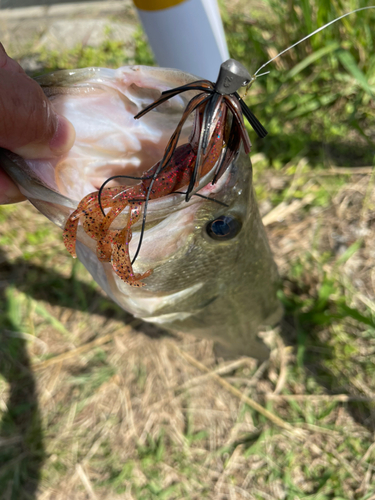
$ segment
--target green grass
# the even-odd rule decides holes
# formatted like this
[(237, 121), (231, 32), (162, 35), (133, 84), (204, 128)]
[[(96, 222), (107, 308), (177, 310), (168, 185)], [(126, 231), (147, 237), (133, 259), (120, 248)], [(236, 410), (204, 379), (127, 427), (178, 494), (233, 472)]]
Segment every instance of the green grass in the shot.
[(97, 47), (78, 44), (74, 49), (59, 51), (55, 50), (51, 51), (44, 47), (39, 54), (39, 59), (44, 65), (43, 73), (61, 69), (65, 69), (84, 68), (92, 66), (116, 68), (125, 65), (135, 64), (152, 65), (156, 65), (151, 51), (142, 30), (139, 26), (133, 37), (132, 45), (130, 46), (121, 41), (114, 39), (109, 28), (107, 34), (107, 39)]
[[(227, 391), (176, 354), (169, 341), (153, 329), (151, 337), (125, 327), (132, 319), (103, 296), (79, 262), (72, 261), (63, 248), (60, 231), (29, 205), (0, 207), (0, 341), (0, 499), (155, 499), (248, 498), (255, 499), (368, 500), (375, 496), (373, 435), (375, 386), (374, 367), (375, 338), (374, 275), (375, 214), (374, 177), (356, 171), (356, 167), (372, 166), (373, 158), (374, 15), (371, 11), (335, 24), (270, 67), (271, 74), (256, 81), (247, 100), (270, 133), (266, 140), (254, 142), (254, 183), (261, 211), (301, 202), (298, 210), (266, 226), (282, 279), (280, 294), (286, 313), (282, 327), (265, 337), (272, 350), (269, 362), (260, 369), (251, 359), (231, 368), (214, 362), (212, 343), (186, 336), (172, 342), (211, 369), (224, 368), (224, 379), (303, 433), (299, 437), (281, 429)], [(363, 3), (317, 1), (307, 2), (270, 1), (250, 9), (247, 2), (222, 5), (230, 53), (253, 71), (270, 58), (269, 51), (280, 51), (330, 19)], [(100, 48), (78, 47), (67, 53), (41, 52), (46, 70), (94, 65), (115, 66), (130, 63), (152, 64), (151, 53), (139, 30), (132, 50), (110, 37)], [(112, 335), (113, 341), (81, 353), (74, 349), (104, 335)], [(70, 351), (72, 356), (63, 363), (57, 356)], [(57, 362), (41, 369), (39, 363), (52, 359)]]
[[(374, 147), (372, 129), (374, 114), (373, 100), (375, 77), (374, 35), (375, 9), (354, 14), (334, 24), (293, 49), (266, 67), (270, 74), (258, 79), (249, 92), (248, 102), (272, 135), (272, 140), (258, 141), (257, 148), (265, 152), (272, 165), (278, 160), (288, 162), (305, 148), (310, 160), (319, 165), (325, 145), (329, 155), (332, 150), (348, 144), (348, 137), (352, 137), (355, 130), (360, 140), (361, 158), (372, 164)], [(329, 21), (353, 9), (368, 5), (365, 1), (347, 2), (330, 2), (326, 0), (317, 0), (298, 4), (282, 1), (269, 0), (261, 15), (253, 14), (256, 19), (251, 19), (252, 9), (246, 9), (248, 15), (244, 18), (243, 12), (230, 11), (230, 5), (224, 17), (229, 48), (231, 56), (241, 61), (253, 72), (275, 55)], [(355, 154), (345, 160), (353, 161)]]

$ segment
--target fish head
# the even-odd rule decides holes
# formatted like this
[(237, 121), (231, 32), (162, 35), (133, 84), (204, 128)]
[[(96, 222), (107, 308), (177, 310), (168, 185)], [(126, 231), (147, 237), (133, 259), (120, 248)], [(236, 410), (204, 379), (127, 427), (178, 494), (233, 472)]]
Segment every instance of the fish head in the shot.
[[(252, 185), (252, 169), (249, 157), (242, 150), (216, 184), (211, 184), (209, 174), (201, 179), (197, 193), (186, 203), (184, 194), (176, 193), (149, 201), (143, 243), (134, 267), (135, 272), (153, 271), (142, 288), (132, 288), (115, 274), (110, 263), (100, 262), (96, 256), (96, 244), (79, 225), (77, 235), (77, 255), (103, 289), (122, 307), (136, 316), (175, 331), (185, 331), (220, 341), (227, 349), (261, 358), (267, 352), (255, 337), (260, 327), (274, 323), (280, 316), (280, 308), (276, 298), (277, 274), (257, 208)], [(0, 151), (0, 163), (19, 186), (23, 194), (47, 217), (62, 228), (83, 197), (99, 188), (107, 178), (117, 175), (140, 177), (161, 159), (168, 141), (176, 127), (187, 104), (196, 93), (191, 91), (177, 95), (137, 120), (133, 117), (161, 96), (163, 91), (194, 81), (196, 77), (176, 70), (136, 66), (115, 69), (95, 68), (61, 71), (40, 77), (38, 81), (49, 98), (55, 111), (69, 119), (76, 131), (75, 143), (69, 152), (60, 157), (25, 160), (10, 152)], [(141, 220), (133, 226), (133, 235), (130, 245), (130, 256), (135, 254), (141, 234)], [(125, 227), (128, 213), (125, 209), (113, 224), (113, 230)], [(193, 123), (190, 119), (183, 129), (179, 144), (187, 143)], [(120, 184), (133, 185), (137, 180), (119, 179)]]

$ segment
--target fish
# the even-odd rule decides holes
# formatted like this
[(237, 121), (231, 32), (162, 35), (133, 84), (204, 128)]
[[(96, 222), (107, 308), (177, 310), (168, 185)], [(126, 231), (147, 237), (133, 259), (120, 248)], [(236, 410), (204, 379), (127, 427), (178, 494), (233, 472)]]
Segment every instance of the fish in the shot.
[[(146, 285), (141, 281), (152, 273), (151, 269), (142, 274), (134, 273), (133, 266), (141, 247), (146, 219), (148, 202), (175, 193), (184, 194), (187, 203), (193, 195), (205, 198), (195, 192), (202, 176), (211, 172), (212, 176), (212, 185), (216, 183), (237, 154), (242, 142), (245, 153), (249, 154), (251, 150), (251, 143), (245, 127), (243, 114), (260, 137), (264, 138), (268, 133), (243, 101), (236, 90), (251, 83), (252, 77), (241, 63), (229, 58), (221, 66), (216, 84), (204, 79), (162, 92), (161, 97), (133, 117), (138, 119), (174, 96), (190, 90), (196, 90), (200, 92), (190, 100), (183, 113), (179, 123), (168, 142), (161, 160), (139, 177), (123, 175), (112, 176), (104, 182), (98, 191), (90, 193), (82, 199), (77, 208), (69, 217), (63, 233), (64, 244), (71, 255), (76, 258), (75, 244), (80, 221), (86, 233), (97, 242), (96, 253), (99, 260), (103, 262), (111, 262), (114, 272), (129, 286), (140, 287)], [(132, 236), (132, 227), (142, 215), (141, 236), (135, 254), (131, 260), (129, 249)], [(181, 131), (187, 119), (193, 112), (195, 117), (188, 143), (178, 146)], [(134, 187), (119, 186), (113, 187), (104, 187), (114, 179), (138, 180)], [(128, 207), (126, 225), (121, 229), (112, 229), (113, 222)], [(228, 206), (212, 198), (206, 198), (224, 206)], [(181, 193), (183, 187), (186, 191)]]
[[(226, 357), (245, 355), (264, 360), (268, 355), (268, 349), (258, 336), (259, 331), (278, 323), (283, 313), (277, 294), (279, 278), (258, 210), (253, 188), (251, 160), (242, 147), (214, 185), (211, 172), (202, 175), (194, 195), (187, 200), (184, 193), (176, 193), (150, 200), (141, 250), (133, 266), (135, 273), (148, 276), (143, 287), (133, 288), (115, 272), (111, 263), (98, 260), (96, 252), (96, 241), (87, 234), (82, 225), (78, 225), (75, 249), (78, 258), (109, 297), (121, 307), (136, 317), (173, 332), (184, 332), (215, 341), (217, 353)], [(69, 218), (84, 197), (98, 190), (108, 178), (118, 175), (140, 177), (155, 166), (163, 156), (166, 146), (189, 102), (198, 92), (192, 91), (173, 96), (137, 121), (134, 117), (160, 98), (163, 92), (196, 81), (197, 77), (177, 70), (142, 66), (130, 66), (116, 69), (96, 68), (58, 71), (37, 79), (56, 112), (67, 117), (76, 129), (76, 140), (71, 150), (61, 157), (26, 160), (4, 149), (0, 150), (0, 164), (18, 185), (21, 191), (38, 210), (63, 230)], [(141, 234), (141, 217), (132, 224), (132, 238), (129, 242), (130, 256), (136, 252)], [(120, 231), (127, 225), (130, 207), (117, 216), (110, 229)], [(193, 124), (193, 118), (187, 120), (181, 132), (180, 143), (188, 144)], [(131, 179), (125, 185), (131, 186)]]

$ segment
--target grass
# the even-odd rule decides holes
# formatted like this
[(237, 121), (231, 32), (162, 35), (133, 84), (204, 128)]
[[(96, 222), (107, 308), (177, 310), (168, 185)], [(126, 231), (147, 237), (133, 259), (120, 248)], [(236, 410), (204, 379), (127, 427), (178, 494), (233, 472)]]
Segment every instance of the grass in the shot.
[[(374, 68), (372, 14), (368, 13), (335, 25), (275, 64), (270, 75), (259, 80), (248, 95), (249, 103), (271, 132), (267, 140), (256, 142), (252, 156), (258, 200), (283, 283), (280, 293), (287, 314), (280, 328), (264, 335), (271, 348), (271, 359), (259, 367), (250, 357), (230, 362), (215, 360), (211, 343), (188, 336), (168, 337), (147, 325), (139, 325), (104, 296), (79, 263), (71, 260), (63, 248), (60, 231), (28, 204), (0, 207), (0, 336), (0, 499), (104, 499), (254, 499), (369, 500), (375, 498), (374, 462), (375, 338), (374, 275), (375, 209), (372, 133)], [(254, 70), (272, 55), (348, 8), (347, 3), (318, 1), (310, 2), (270, 2), (249, 8), (247, 2), (229, 2), (222, 8), (231, 54)], [(110, 39), (100, 48), (79, 47), (68, 53), (40, 53), (46, 68), (122, 64), (129, 61), (121, 43)], [(245, 401), (246, 395), (293, 427), (291, 431), (280, 427)], [(146, 43), (137, 39), (138, 62), (149, 63), (151, 55)], [(212, 372), (241, 392), (242, 400), (216, 380)]]
[[(273, 135), (273, 141), (259, 141), (257, 148), (265, 153), (272, 167), (287, 162), (304, 150), (314, 164), (320, 164), (323, 157), (332, 156), (339, 145), (346, 139), (346, 143), (361, 144), (367, 151), (360, 151), (361, 161), (372, 162), (374, 145), (372, 132), (375, 58), (372, 53), (375, 39), (371, 27), (375, 17), (375, 9), (351, 15), (294, 48), (265, 69), (270, 70), (270, 74), (259, 79), (250, 91), (248, 101)], [(298, 7), (294, 3), (270, 1), (264, 3), (263, 14), (258, 16), (244, 1), (228, 4), (224, 18), (231, 55), (240, 60), (254, 72), (269, 59), (322, 25), (352, 9), (368, 5), (365, 1), (347, 2), (329, 2), (322, 0), (311, 2), (301, 2)], [(236, 5), (243, 5), (239, 10)]]
[(92, 66), (107, 67), (119, 67), (125, 65), (136, 64), (153, 65), (155, 64), (153, 56), (143, 33), (139, 26), (134, 35), (131, 44), (113, 39), (109, 28), (107, 34), (107, 39), (97, 47), (93, 47), (79, 44), (72, 50), (49, 50), (44, 46), (39, 53), (39, 61), (43, 63), (43, 73), (53, 71), (59, 69), (66, 69), (83, 68)]

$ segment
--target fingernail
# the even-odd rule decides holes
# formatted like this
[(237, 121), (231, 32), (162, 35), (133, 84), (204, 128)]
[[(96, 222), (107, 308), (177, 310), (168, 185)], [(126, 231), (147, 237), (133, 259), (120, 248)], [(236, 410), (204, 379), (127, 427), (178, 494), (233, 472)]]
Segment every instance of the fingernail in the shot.
[(22, 73), (24, 72), (20, 65), (14, 60), (8, 56), (3, 46), (0, 41), (0, 68), (11, 72)]
[(54, 135), (48, 144), (38, 143), (31, 143), (13, 150), (13, 152), (26, 159), (51, 158), (60, 156), (68, 152), (74, 144), (76, 135), (74, 127), (70, 121), (61, 115), (56, 115), (57, 119), (57, 123)]
[(74, 143), (76, 135), (75, 130), (71, 122), (62, 115), (57, 115), (57, 125), (55, 133), (49, 144), (50, 149), (57, 156), (63, 155), (71, 149)]

